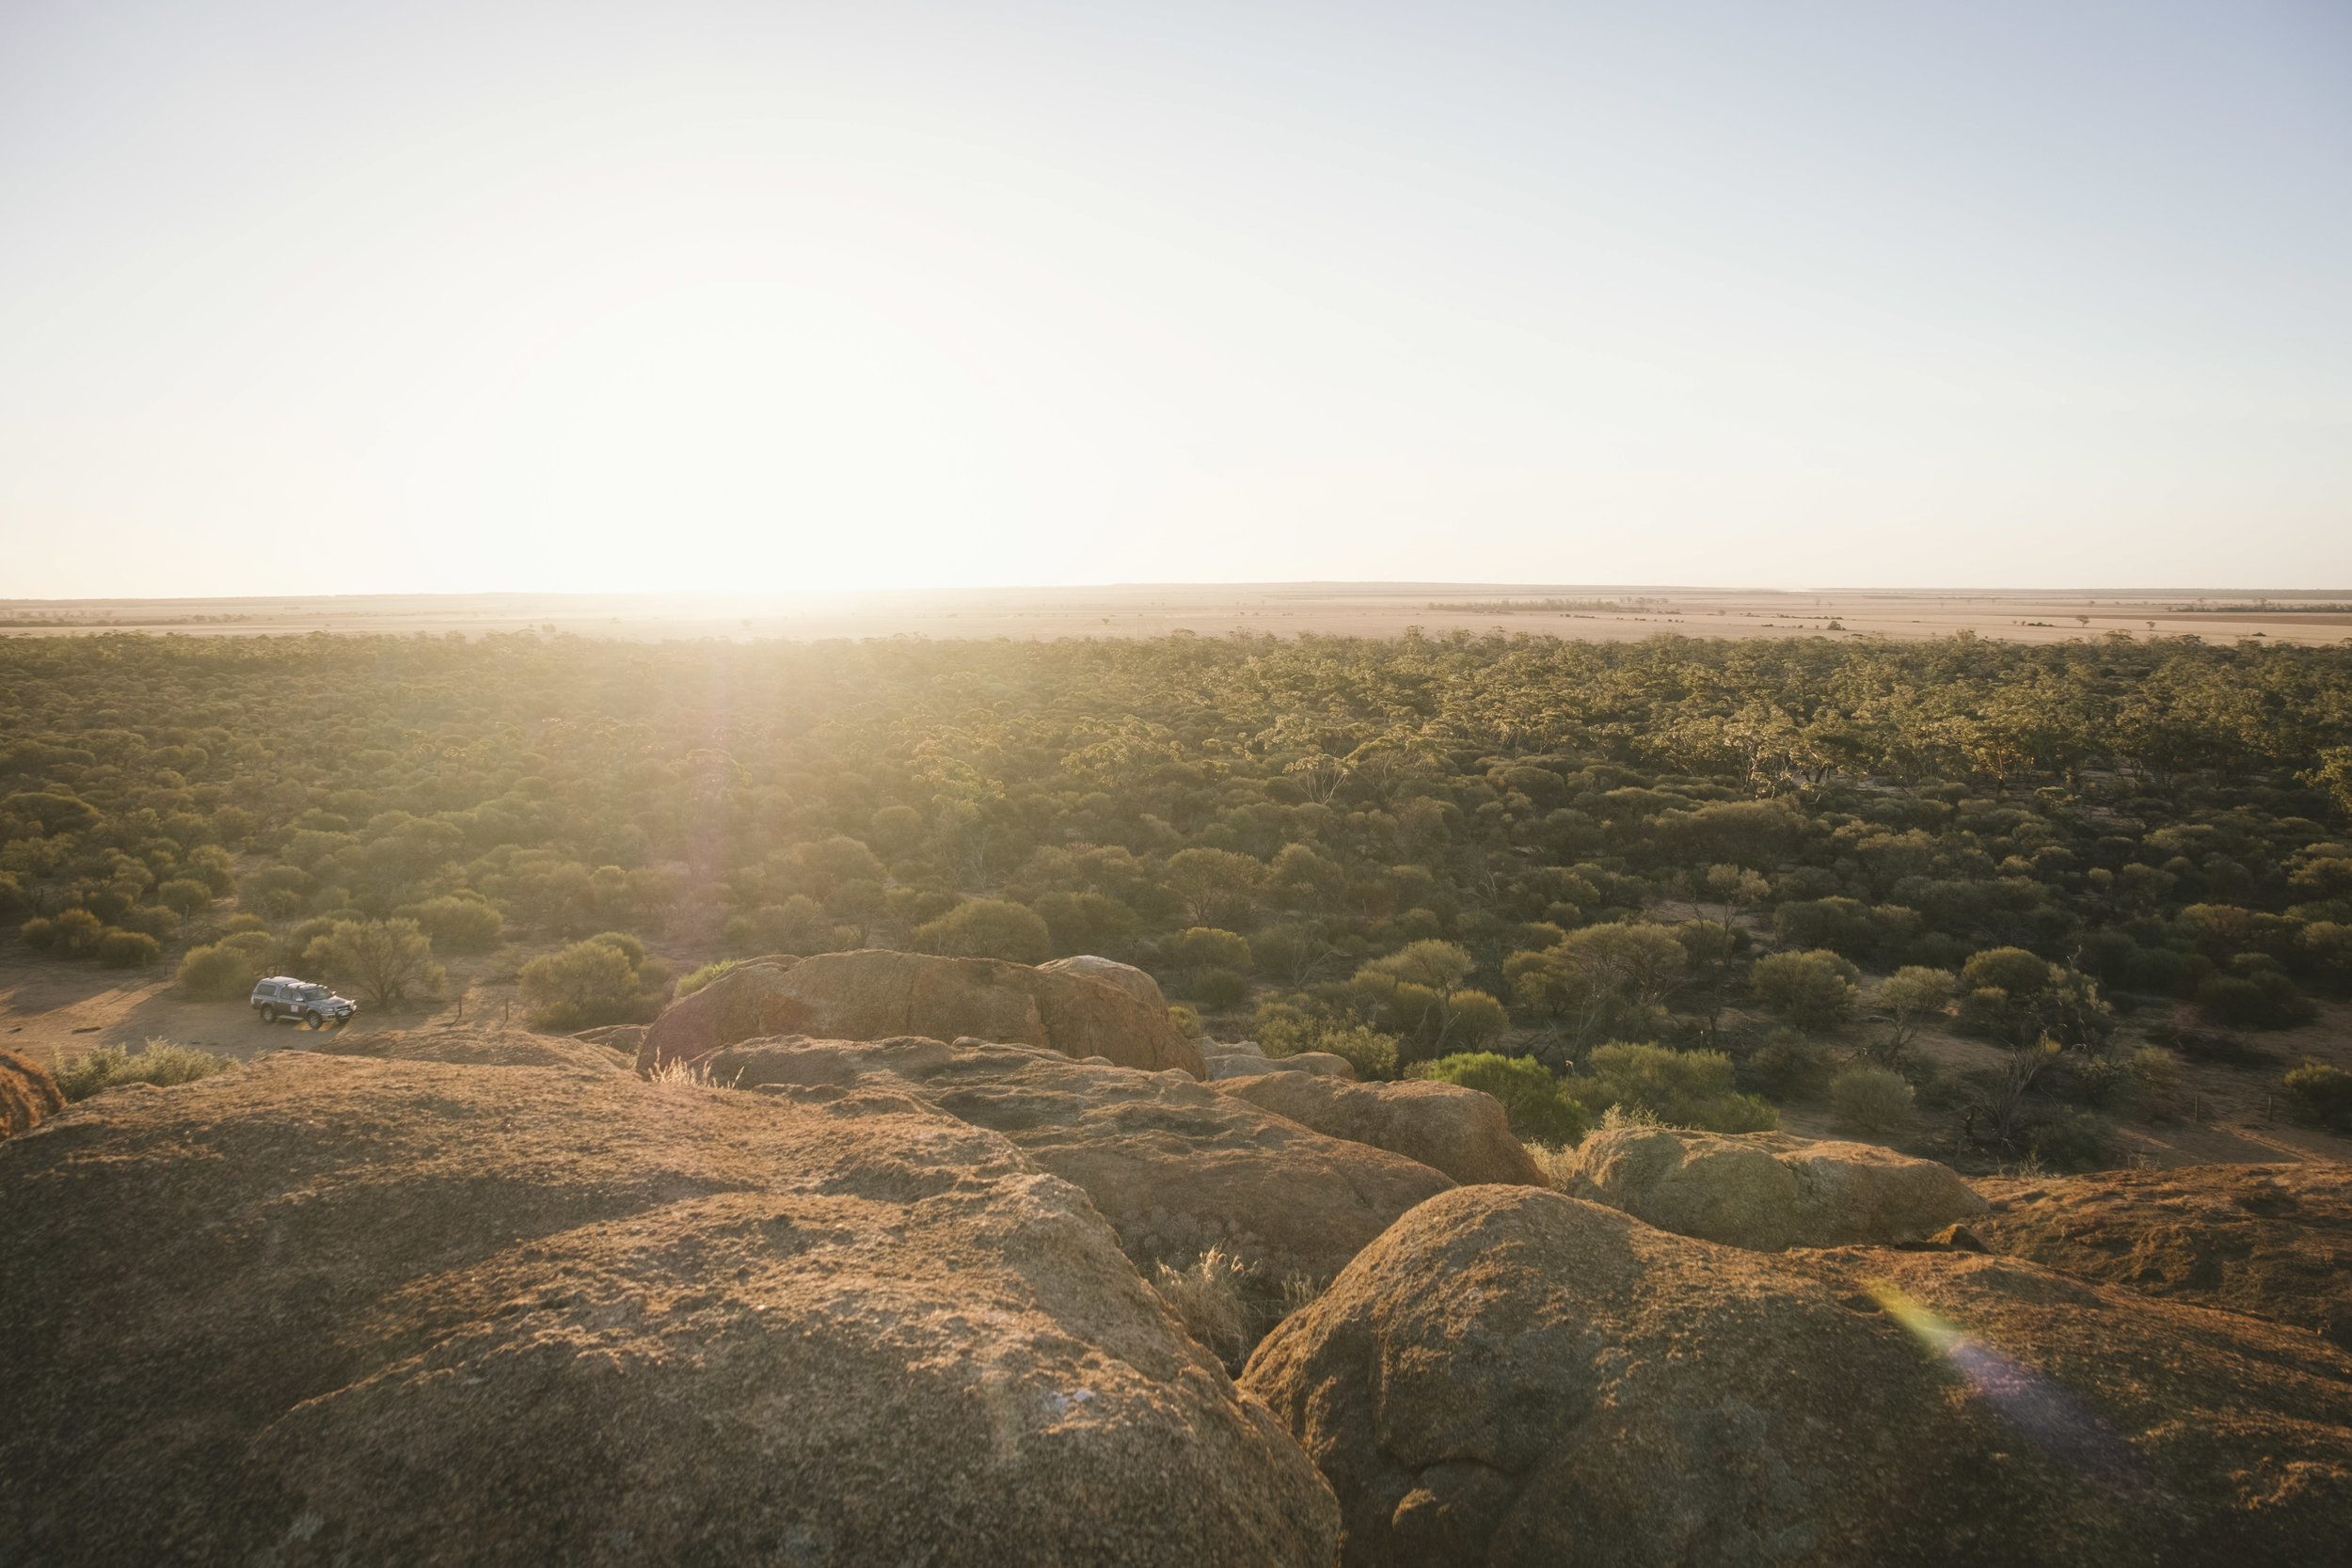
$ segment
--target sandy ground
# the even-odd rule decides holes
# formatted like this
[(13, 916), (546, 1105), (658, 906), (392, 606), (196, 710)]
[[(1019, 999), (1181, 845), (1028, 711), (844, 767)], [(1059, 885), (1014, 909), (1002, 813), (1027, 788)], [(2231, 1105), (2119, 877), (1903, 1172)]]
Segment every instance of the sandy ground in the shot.
[(532, 628), (637, 640), (918, 637), (1039, 640), (1069, 637), (1222, 636), (1236, 632), (1395, 636), (1415, 626), (1428, 632), (1506, 630), (1599, 641), (1633, 641), (1661, 633), (1736, 638), (1802, 634), (1915, 640), (1970, 630), (1982, 637), (2038, 642), (2080, 640), (2120, 630), (2139, 637), (2193, 634), (2217, 642), (2250, 638), (2313, 644), (2352, 639), (2352, 614), (2311, 607), (2352, 605), (2352, 592), (1955, 593), (1452, 584), (1260, 584), (997, 589), (940, 593), (673, 596), (508, 594), (92, 601), (0, 600), (0, 635), (68, 635), (113, 628), (194, 635), (284, 635), (314, 632), (479, 635)]

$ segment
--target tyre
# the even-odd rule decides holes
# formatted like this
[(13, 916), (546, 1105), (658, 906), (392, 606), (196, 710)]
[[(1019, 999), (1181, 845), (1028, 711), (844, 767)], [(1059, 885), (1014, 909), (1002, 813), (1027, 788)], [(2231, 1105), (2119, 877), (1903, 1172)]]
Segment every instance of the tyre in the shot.
[(305, 1014), (304, 1021), (308, 1027), (314, 1031), (321, 1026), (322, 1020), (320, 1014), (313, 1010)]
[(264, 1005), (259, 1011), (260, 1020), (265, 1025), (274, 1025), (278, 1020), (278, 1010), (274, 1005)]

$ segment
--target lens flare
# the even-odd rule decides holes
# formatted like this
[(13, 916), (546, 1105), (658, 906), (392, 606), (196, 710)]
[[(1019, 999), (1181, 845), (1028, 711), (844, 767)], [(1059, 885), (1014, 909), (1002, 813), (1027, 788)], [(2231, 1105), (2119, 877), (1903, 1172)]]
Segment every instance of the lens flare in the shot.
[(2120, 1490), (2145, 1494), (2153, 1490), (2126, 1442), (2088, 1407), (2053, 1380), (2001, 1353), (1932, 1312), (1889, 1281), (1875, 1281), (1869, 1290), (1894, 1320), (1951, 1364), (1980, 1399), (2041, 1452), (2086, 1477)]

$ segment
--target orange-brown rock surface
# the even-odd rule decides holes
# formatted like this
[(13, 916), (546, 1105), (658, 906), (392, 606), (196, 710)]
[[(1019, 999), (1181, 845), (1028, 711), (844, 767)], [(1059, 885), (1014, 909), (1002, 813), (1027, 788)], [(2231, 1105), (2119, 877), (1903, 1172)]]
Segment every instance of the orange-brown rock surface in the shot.
[(1331, 1563), (1337, 1513), (1326, 1486), (1286, 1434), (1181, 1332), (1080, 1190), (1034, 1167), (1003, 1137), (914, 1105), (834, 1108), (573, 1067), (493, 1067), (285, 1053), (181, 1088), (89, 1101), (0, 1146), (0, 1558), (28, 1563), (446, 1564), (629, 1563)]
[(1320, 1465), (1341, 1497), (1350, 1568), (1787, 1565), (1912, 1564), (2103, 1568), (2115, 1563), (2319, 1565), (2340, 1562), (2352, 1505), (2352, 1356), (2304, 1331), (2093, 1286), (2012, 1258), (1861, 1248), (1769, 1254), (1678, 1237), (1601, 1206), (1536, 1189), (1482, 1184), (1422, 1204), (1359, 1256), (1319, 1300), (1275, 1329), (1250, 1360), (1242, 1386), (1265, 1399)]
[(1987, 1203), (1948, 1166), (1867, 1144), (1811, 1140), (1777, 1132), (1722, 1134), (1679, 1128), (1630, 1127), (1597, 1131), (1579, 1144), (1568, 1189), (1573, 1195), (1623, 1210), (1661, 1228), (1702, 1239), (1764, 1250), (1911, 1241), (1986, 1212)]
[(2241, 1312), (2313, 1330), (2352, 1350), (2352, 1168), (2338, 1164), (2223, 1164), (2154, 1171), (2118, 1171), (2034, 1180), (1989, 1180), (1975, 1182), (1993, 1212), (1969, 1225), (1995, 1249), (2137, 1292)]
[(985, 958), (955, 958), (882, 950), (866, 950), (797, 958), (769, 958), (739, 966), (665, 1009), (646, 1031), (637, 1060), (644, 1072), (748, 1039), (794, 1034), (834, 1039), (880, 1039), (909, 1035), (948, 1039), (961, 1037), (1044, 1047), (1076, 1059), (1101, 1056), (1116, 1064), (1150, 1071), (1180, 1069), (1197, 1079), (1206, 1075), (1199, 1052), (1166, 1017), (1108, 980)]
[(1174, 1072), (1150, 1073), (1068, 1059), (1049, 1050), (961, 1039), (951, 1045), (920, 1038), (870, 1042), (788, 1039), (745, 1043), (706, 1059), (713, 1081), (822, 1104), (881, 1106), (914, 1101), (1002, 1134), (1033, 1164), (1083, 1188), (1137, 1262), (1184, 1261), (1216, 1245), (1270, 1275), (1291, 1270), (1327, 1277), (1414, 1205), (1454, 1184), (1449, 1177), (1392, 1151), (1331, 1137)]
[(1330, 1136), (1387, 1149), (1436, 1169), (1462, 1183), (1512, 1182), (1541, 1186), (1548, 1184), (1538, 1164), (1510, 1131), (1503, 1106), (1490, 1096), (1457, 1085), (1418, 1081), (1361, 1084), (1305, 1073), (1268, 1073), (1217, 1080), (1216, 1091), (1248, 1101)]

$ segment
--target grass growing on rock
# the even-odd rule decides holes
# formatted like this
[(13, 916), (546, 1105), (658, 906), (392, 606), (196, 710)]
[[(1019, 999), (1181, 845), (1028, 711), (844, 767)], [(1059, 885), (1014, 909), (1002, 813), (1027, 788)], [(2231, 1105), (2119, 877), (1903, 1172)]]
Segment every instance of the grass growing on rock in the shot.
[(1272, 1280), (1252, 1274), (1244, 1260), (1219, 1246), (1214, 1246), (1181, 1269), (1164, 1260), (1154, 1265), (1152, 1285), (1194, 1340), (1217, 1357), (1230, 1372), (1237, 1374), (1259, 1342), (1278, 1324), (1319, 1297), (1323, 1287), (1296, 1271)]

